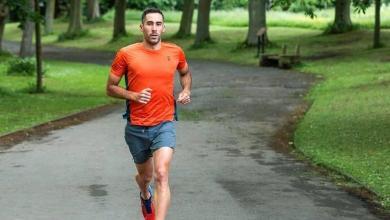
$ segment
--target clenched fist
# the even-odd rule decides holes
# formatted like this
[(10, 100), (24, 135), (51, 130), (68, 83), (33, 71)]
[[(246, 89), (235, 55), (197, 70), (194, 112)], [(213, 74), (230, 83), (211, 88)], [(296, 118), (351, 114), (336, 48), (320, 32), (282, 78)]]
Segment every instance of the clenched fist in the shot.
[(186, 90), (183, 90), (183, 91), (179, 93), (179, 95), (177, 99), (177, 103), (178, 102), (182, 104), (187, 104), (191, 102), (190, 96), (190, 92)]
[(152, 89), (150, 88), (146, 88), (144, 89), (137, 94), (136, 93), (136, 97), (135, 101), (136, 101), (143, 104), (147, 104), (151, 99), (151, 93)]

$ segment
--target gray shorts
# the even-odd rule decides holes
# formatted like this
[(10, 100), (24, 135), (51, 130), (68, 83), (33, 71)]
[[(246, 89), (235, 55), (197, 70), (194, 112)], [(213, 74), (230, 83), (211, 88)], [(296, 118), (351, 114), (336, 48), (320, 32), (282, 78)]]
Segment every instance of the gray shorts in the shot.
[(128, 122), (125, 128), (125, 139), (130, 151), (133, 158), (134, 162), (138, 164), (143, 163), (149, 159), (154, 151), (162, 147), (170, 147), (174, 149), (176, 144), (176, 132), (174, 122), (170, 121), (166, 121), (154, 126), (146, 126), (130, 125)]

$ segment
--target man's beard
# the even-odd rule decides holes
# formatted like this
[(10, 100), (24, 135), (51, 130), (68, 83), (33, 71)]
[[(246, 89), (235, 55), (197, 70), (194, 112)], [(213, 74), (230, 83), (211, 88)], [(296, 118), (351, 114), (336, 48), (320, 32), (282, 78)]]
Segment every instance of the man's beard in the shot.
[(159, 35), (156, 40), (151, 40), (151, 38), (149, 37), (144, 40), (146, 40), (148, 44), (152, 45), (156, 45), (157, 44), (161, 41), (161, 37)]

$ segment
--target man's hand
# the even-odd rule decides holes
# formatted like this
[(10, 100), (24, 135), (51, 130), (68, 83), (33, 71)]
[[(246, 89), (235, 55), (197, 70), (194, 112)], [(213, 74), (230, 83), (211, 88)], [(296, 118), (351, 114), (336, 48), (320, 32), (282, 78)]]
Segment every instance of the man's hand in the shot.
[(136, 93), (135, 98), (134, 102), (135, 101), (143, 104), (147, 104), (151, 99), (151, 93), (152, 89), (151, 88), (147, 88), (145, 89), (144, 89), (138, 93)]
[(187, 104), (191, 102), (190, 95), (190, 91), (186, 90), (183, 90), (183, 91), (179, 93), (179, 95), (177, 99), (177, 103), (178, 102), (182, 104)]

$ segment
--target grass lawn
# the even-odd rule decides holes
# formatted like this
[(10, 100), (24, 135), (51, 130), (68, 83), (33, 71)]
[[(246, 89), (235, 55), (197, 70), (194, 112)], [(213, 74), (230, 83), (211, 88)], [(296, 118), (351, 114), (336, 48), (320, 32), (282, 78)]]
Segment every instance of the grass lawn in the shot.
[[(388, 48), (377, 51), (370, 51), (365, 54), (336, 59), (328, 59), (310, 63), (300, 68), (300, 71), (321, 73), (326, 79), (315, 87), (307, 98), (313, 102), (311, 107), (298, 127), (294, 137), (295, 146), (315, 163), (331, 168), (345, 174), (359, 183), (366, 186), (382, 198), (381, 202), (384, 207), (390, 208), (390, 83), (390, 51)], [(379, 53), (383, 55), (378, 57)]]
[[(299, 125), (294, 137), (294, 144), (296, 148), (315, 163), (328, 167), (350, 177), (378, 194), (383, 206), (390, 210), (390, 144), (390, 44), (390, 7), (382, 7), (382, 42), (388, 46), (375, 50), (371, 49), (372, 41), (373, 12), (371, 7), (366, 15), (352, 14), (352, 21), (361, 28), (349, 33), (334, 35), (322, 35), (323, 30), (333, 18), (332, 10), (318, 12), (318, 18), (311, 20), (299, 14), (276, 12), (268, 12), (269, 35), (272, 45), (266, 52), (279, 52), (283, 44), (288, 44), (290, 50), (299, 42), (305, 62), (296, 69), (302, 72), (321, 75), (324, 79), (311, 90), (307, 98), (313, 104)], [(8, 120), (9, 125), (0, 132), (6, 132), (31, 125), (42, 119), (47, 120), (72, 112), (110, 102), (104, 95), (104, 83), (108, 68), (94, 65), (70, 64), (62, 62), (46, 62), (50, 67), (45, 80), (48, 93), (40, 95), (31, 95), (23, 91), (33, 79), (26, 77), (10, 77), (3, 74), (4, 65), (0, 63), (0, 114), (0, 124)], [(244, 41), (246, 34), (247, 11), (240, 10), (231, 12), (211, 12), (211, 36), (215, 42), (196, 49), (191, 48), (194, 38), (180, 39), (171, 38), (178, 28), (179, 12), (167, 12), (167, 32), (164, 40), (172, 41), (182, 46), (189, 58), (220, 60), (244, 64), (255, 65), (259, 62), (255, 56), (256, 48), (241, 48), (239, 43)], [(99, 50), (114, 51), (123, 46), (141, 39), (141, 35), (138, 29), (140, 11), (127, 11), (127, 26), (130, 36), (115, 42), (110, 42), (112, 31), (112, 12), (105, 15), (105, 21), (85, 25), (89, 31), (88, 35), (76, 41), (57, 42), (57, 36), (66, 30), (67, 23), (56, 21), (54, 28), (56, 34), (43, 37), (43, 43), (67, 47), (78, 47)], [(19, 41), (20, 33), (15, 24), (7, 24), (5, 39)], [(37, 114), (33, 107), (25, 107), (26, 99), (30, 106), (43, 106), (48, 109), (38, 110), (45, 113)], [(75, 79), (75, 73), (83, 77), (81, 81)], [(64, 106), (58, 107), (58, 101), (64, 102)], [(14, 109), (20, 109), (16, 115)], [(282, 13), (287, 17), (281, 18)], [(227, 17), (235, 19), (223, 19)]]
[[(74, 113), (101, 105), (114, 102), (105, 96), (105, 82), (107, 78), (108, 67), (96, 65), (47, 61), (45, 63), (47, 71), (44, 77), (44, 84), (47, 92), (40, 94), (33, 94), (29, 93), (35, 82), (35, 77), (23, 76), (8, 76), (5, 72), (7, 62), (0, 62), (0, 135), (48, 121)], [(1, 60), (6, 61), (8, 58), (1, 56)]]

